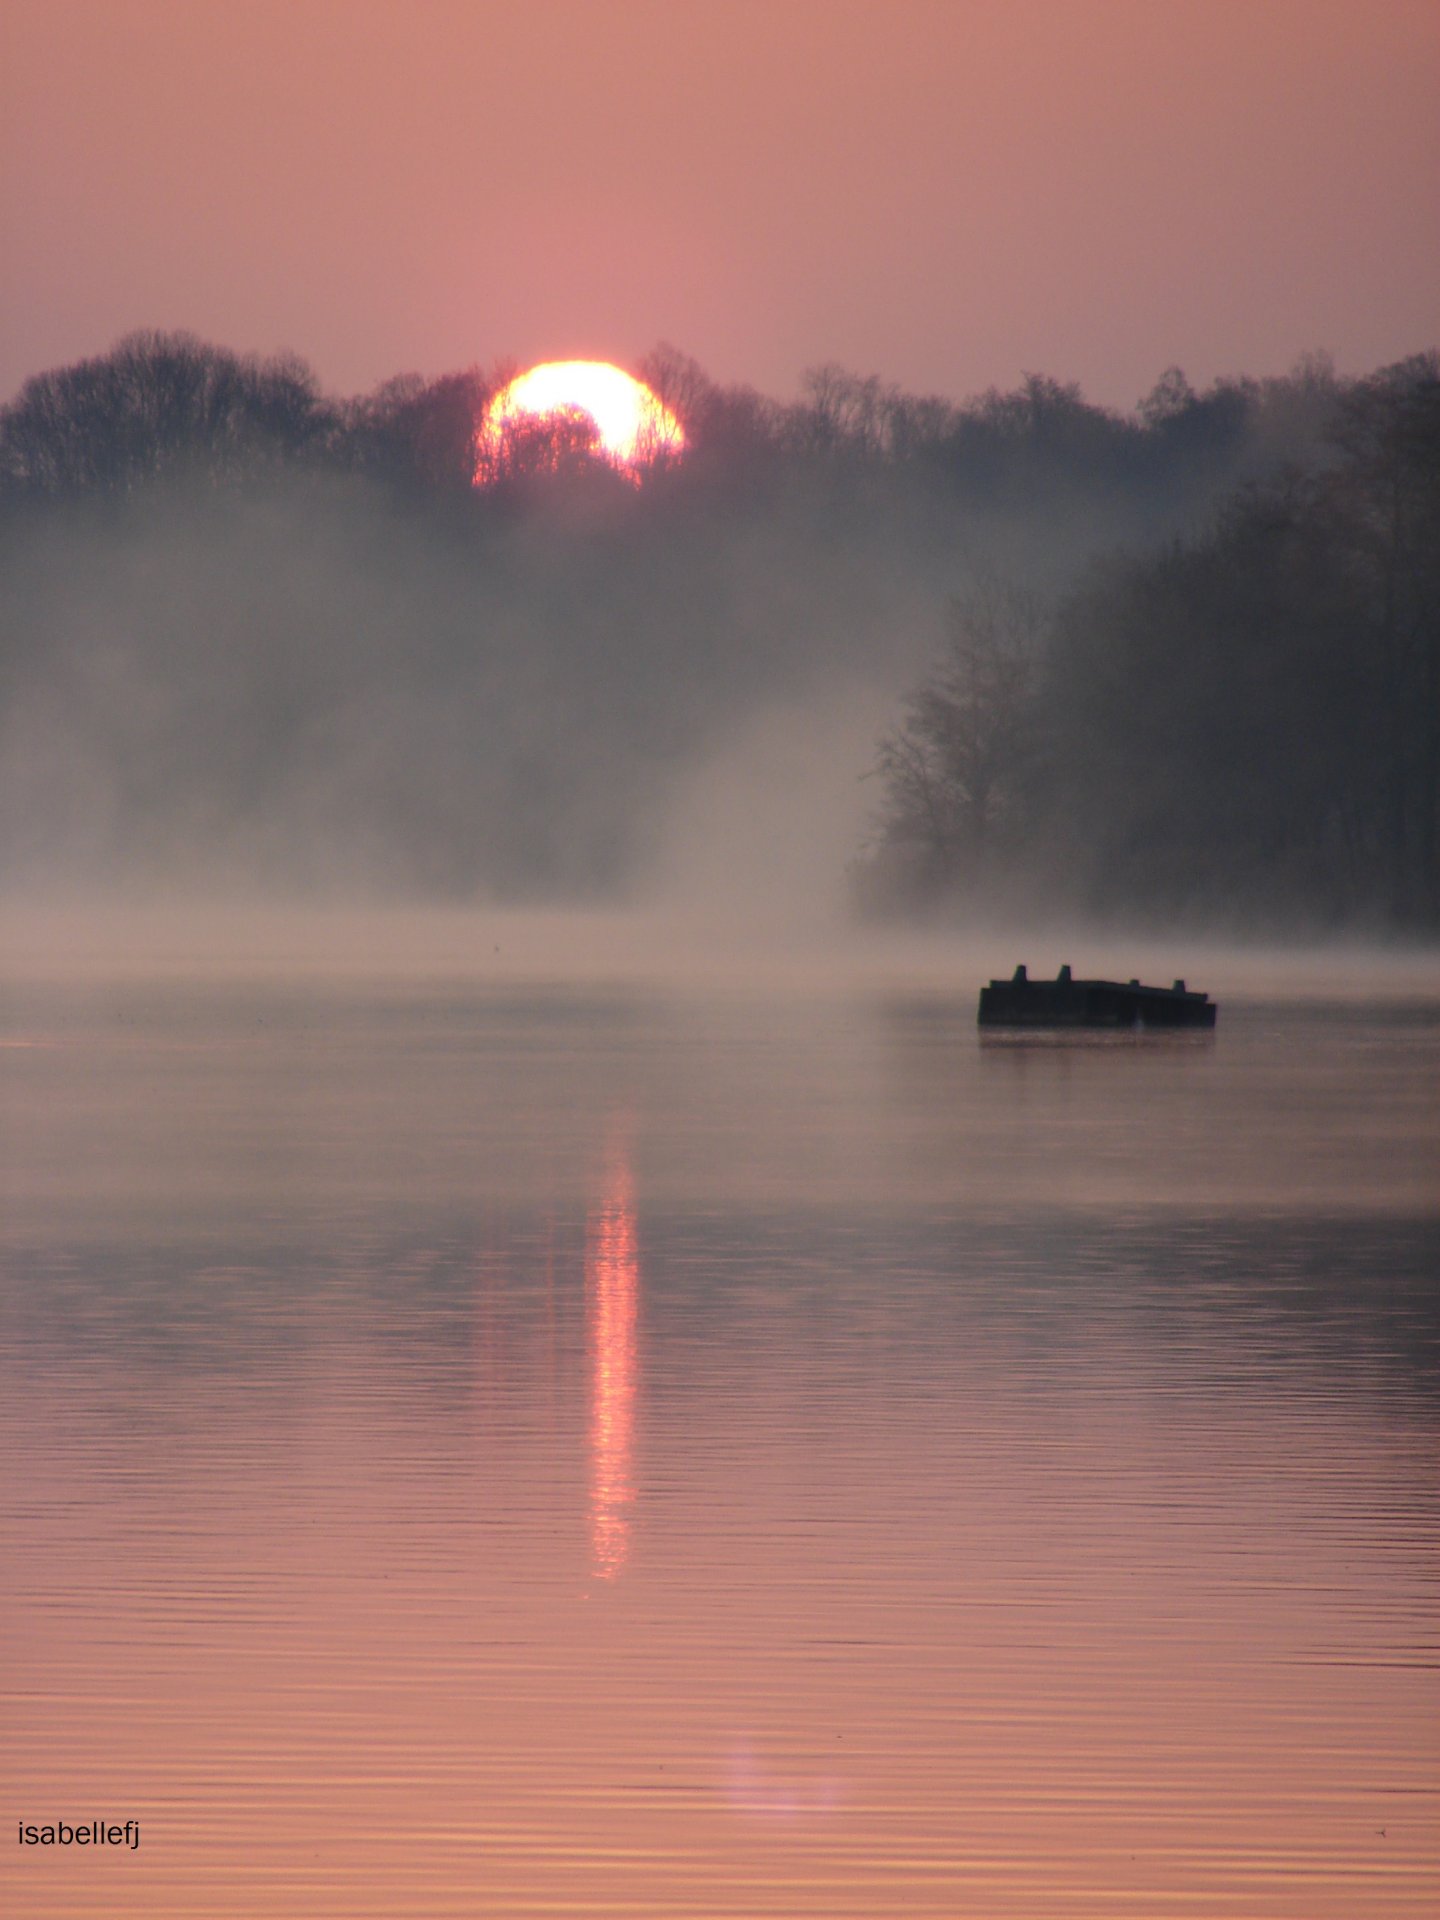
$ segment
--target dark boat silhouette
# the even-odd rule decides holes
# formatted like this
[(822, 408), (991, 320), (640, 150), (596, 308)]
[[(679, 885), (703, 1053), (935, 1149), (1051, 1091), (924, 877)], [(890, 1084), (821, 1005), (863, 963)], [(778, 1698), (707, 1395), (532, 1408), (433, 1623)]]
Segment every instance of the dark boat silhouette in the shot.
[(1214, 1028), (1218, 1009), (1205, 993), (1188, 991), (1183, 979), (1177, 979), (1170, 988), (1146, 986), (1133, 979), (1127, 983), (1074, 979), (1069, 965), (1062, 966), (1056, 979), (1031, 981), (1022, 963), (1009, 980), (993, 980), (980, 991), (978, 1024), (985, 1027), (1130, 1029), (1135, 1028)]

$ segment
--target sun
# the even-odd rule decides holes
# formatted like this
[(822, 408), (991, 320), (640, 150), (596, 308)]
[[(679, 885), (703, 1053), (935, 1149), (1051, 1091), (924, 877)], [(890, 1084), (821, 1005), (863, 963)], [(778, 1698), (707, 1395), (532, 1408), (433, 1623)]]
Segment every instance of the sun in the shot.
[(680, 451), (686, 439), (679, 421), (645, 384), (612, 363), (576, 360), (541, 363), (516, 377), (492, 397), (476, 435), (477, 482), (503, 467), (506, 447), (519, 427), (553, 421), (558, 427), (568, 421), (583, 428), (594, 452), (633, 479), (659, 455)]

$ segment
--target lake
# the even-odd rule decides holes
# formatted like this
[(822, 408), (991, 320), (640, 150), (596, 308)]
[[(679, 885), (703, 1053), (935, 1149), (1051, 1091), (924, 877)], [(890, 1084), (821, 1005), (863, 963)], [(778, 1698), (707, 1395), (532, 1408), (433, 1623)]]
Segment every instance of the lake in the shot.
[[(1216, 1035), (980, 1038), (973, 979), (891, 970), (739, 987), (552, 968), (543, 978), (254, 969), (210, 979), (99, 965), (69, 978), (11, 966), (0, 997), (0, 1421), (5, 1435), (1, 1908), (26, 1920), (437, 1916), (897, 1917), (1430, 1916), (1440, 1893), (1440, 977), (1369, 991), (1362, 972), (1312, 969), (1302, 996), (1191, 967), (1222, 1005)], [(22, 1824), (130, 1821), (140, 1845), (20, 1845)]]

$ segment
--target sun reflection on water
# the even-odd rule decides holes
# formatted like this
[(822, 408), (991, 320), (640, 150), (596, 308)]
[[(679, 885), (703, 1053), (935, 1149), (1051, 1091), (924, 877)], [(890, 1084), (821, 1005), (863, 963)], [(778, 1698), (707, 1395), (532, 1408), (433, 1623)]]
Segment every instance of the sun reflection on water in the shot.
[(592, 1217), (587, 1241), (586, 1280), (591, 1372), (590, 1463), (591, 1475), (590, 1523), (592, 1566), (599, 1577), (612, 1580), (622, 1569), (629, 1549), (630, 1507), (634, 1499), (633, 1456), (637, 1384), (637, 1330), (639, 1279), (633, 1187), (627, 1156), (618, 1146), (611, 1155), (602, 1205)]

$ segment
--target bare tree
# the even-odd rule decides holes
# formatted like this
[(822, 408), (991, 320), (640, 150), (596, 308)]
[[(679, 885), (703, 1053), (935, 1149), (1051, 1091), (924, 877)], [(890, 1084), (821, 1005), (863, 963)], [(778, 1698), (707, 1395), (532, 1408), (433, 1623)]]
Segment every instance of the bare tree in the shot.
[(240, 356), (184, 333), (141, 332), (126, 337), (107, 355), (34, 376), (0, 415), (0, 477), (33, 493), (54, 495), (97, 489), (121, 493), (179, 467), (215, 482), (260, 467), (293, 461), (324, 445), (336, 424), (336, 411), (321, 399), (313, 372), (295, 356)]
[(1007, 847), (1021, 837), (1034, 755), (1034, 705), (1038, 653), (1046, 622), (1042, 603), (1021, 585), (984, 570), (948, 604), (945, 650), (930, 677), (911, 697), (901, 724), (881, 740), (875, 770), (885, 783), (885, 799), (871, 865), (881, 892), (937, 894), (980, 881)]

